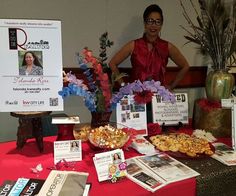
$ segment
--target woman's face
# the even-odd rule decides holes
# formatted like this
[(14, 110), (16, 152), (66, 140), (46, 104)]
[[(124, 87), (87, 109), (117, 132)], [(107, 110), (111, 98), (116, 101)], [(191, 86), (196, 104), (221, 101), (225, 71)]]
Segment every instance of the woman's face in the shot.
[(114, 154), (114, 158), (115, 160), (119, 159), (119, 156), (116, 154)]
[(155, 37), (159, 36), (159, 32), (161, 31), (162, 23), (162, 18), (160, 14), (161, 13), (156, 12), (152, 12), (148, 17), (144, 23), (145, 32), (147, 36), (150, 36)]
[(32, 54), (31, 53), (27, 53), (25, 56), (25, 60), (27, 65), (32, 65), (34, 62), (34, 58)]

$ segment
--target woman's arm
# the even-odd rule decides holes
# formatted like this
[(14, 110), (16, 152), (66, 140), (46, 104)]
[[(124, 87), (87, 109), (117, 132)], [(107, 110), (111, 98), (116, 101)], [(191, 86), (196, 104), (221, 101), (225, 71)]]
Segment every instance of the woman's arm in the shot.
[(174, 81), (172, 81), (169, 85), (168, 83), (168, 87), (170, 90), (175, 88), (177, 85), (183, 78), (189, 69), (189, 65), (186, 59), (179, 50), (178, 48), (171, 43), (168, 44), (170, 58), (180, 69), (180, 70), (177, 74)]
[(122, 47), (112, 58), (109, 63), (109, 65), (113, 73), (118, 74), (119, 74), (118, 65), (124, 61), (128, 56), (130, 56), (134, 48), (134, 41), (131, 41), (129, 42)]

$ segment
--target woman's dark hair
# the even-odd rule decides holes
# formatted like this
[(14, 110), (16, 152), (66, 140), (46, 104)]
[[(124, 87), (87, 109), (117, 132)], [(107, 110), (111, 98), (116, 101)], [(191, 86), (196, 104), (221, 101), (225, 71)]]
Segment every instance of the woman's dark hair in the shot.
[(117, 155), (118, 159), (121, 159), (120, 155), (117, 153), (116, 152), (113, 156), (113, 160), (117, 160), (115, 159), (115, 155)]
[(35, 56), (35, 53), (31, 51), (27, 51), (24, 55), (22, 63), (22, 66), (27, 65), (25, 58), (26, 54), (30, 53), (30, 55), (31, 53), (34, 58), (34, 63), (33, 61), (34, 65), (38, 66), (42, 68), (42, 66), (37, 56), (36, 54)]
[(75, 141), (74, 140), (71, 144), (72, 148), (74, 145), (74, 143), (76, 147), (79, 147), (78, 143)]
[(163, 14), (162, 10), (158, 5), (154, 4), (150, 5), (145, 9), (145, 10), (143, 14), (143, 20), (146, 21), (149, 16), (152, 12), (158, 12), (160, 14), (162, 22), (163, 22), (164, 18), (163, 20)]

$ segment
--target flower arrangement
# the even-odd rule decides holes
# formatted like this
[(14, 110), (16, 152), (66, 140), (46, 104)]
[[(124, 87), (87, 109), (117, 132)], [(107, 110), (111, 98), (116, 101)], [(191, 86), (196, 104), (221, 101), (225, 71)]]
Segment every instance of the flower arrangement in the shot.
[(145, 81), (142, 84), (142, 82), (138, 80), (137, 80), (132, 83), (128, 83), (128, 84), (120, 88), (119, 92), (113, 95), (111, 102), (113, 107), (126, 95), (133, 95), (134, 97), (134, 101), (139, 104), (143, 104), (148, 103), (152, 101), (152, 96), (155, 94), (153, 93), (158, 93), (163, 99), (165, 101), (171, 101), (172, 103), (175, 102), (175, 96), (167, 89), (163, 86), (162, 87), (160, 81), (153, 81), (155, 80)]
[(190, 42), (198, 44), (203, 54), (208, 54), (211, 58), (213, 62), (212, 68), (215, 70), (224, 70), (236, 63), (236, 58), (235, 54), (236, 48), (236, 2), (235, 0), (229, 3), (226, 3), (226, 0), (197, 0), (200, 8), (200, 15), (195, 6), (191, 0), (190, 1), (192, 7), (195, 13), (198, 24), (196, 26), (193, 21), (189, 16), (183, 3), (182, 0), (180, 0), (181, 6), (183, 9), (183, 14), (190, 27), (190, 30), (182, 26), (181, 27), (189, 34), (185, 38)]
[[(99, 112), (99, 113), (112, 111), (115, 107), (118, 102), (122, 99), (124, 95), (134, 95), (134, 98), (137, 103), (146, 103), (150, 102), (152, 97), (153, 93), (157, 93), (162, 96), (164, 100), (169, 100), (173, 102), (175, 99), (174, 95), (171, 92), (161, 85), (159, 81), (147, 81), (143, 82), (137, 81), (126, 85), (120, 88), (119, 92), (115, 93), (112, 92), (115, 81), (119, 80), (127, 74), (122, 73), (119, 75), (113, 75), (109, 78), (108, 73), (109, 69), (105, 61), (107, 60), (106, 53), (106, 48), (111, 46), (114, 43), (108, 40), (107, 33), (104, 33), (100, 38), (100, 58), (96, 58), (88, 48), (84, 48), (82, 55), (78, 54), (77, 56), (79, 66), (83, 71), (84, 76), (85, 74), (87, 81), (86, 85), (83, 80), (79, 79), (73, 74), (71, 72), (67, 73), (64, 73), (64, 81), (69, 83), (67, 86), (62, 88), (62, 90), (58, 93), (64, 98), (73, 95), (80, 96), (84, 98), (84, 102), (86, 107), (88, 108), (90, 112)], [(91, 70), (90, 65), (92, 68)]]

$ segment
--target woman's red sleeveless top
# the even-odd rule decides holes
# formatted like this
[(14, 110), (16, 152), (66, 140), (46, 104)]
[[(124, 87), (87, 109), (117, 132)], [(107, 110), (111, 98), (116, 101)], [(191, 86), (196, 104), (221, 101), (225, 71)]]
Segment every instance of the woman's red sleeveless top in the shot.
[(149, 52), (147, 40), (143, 37), (138, 39), (134, 40), (134, 49), (131, 56), (132, 72), (132, 81), (136, 80), (140, 79), (139, 80), (143, 81), (152, 79), (156, 81), (160, 81), (163, 86), (165, 82), (165, 80), (164, 75), (168, 61), (169, 53), (168, 46), (168, 42), (164, 40), (160, 39), (156, 40), (153, 44), (153, 47)]

